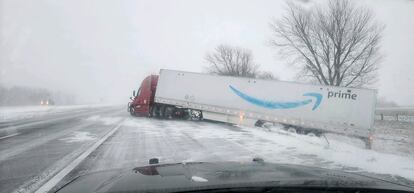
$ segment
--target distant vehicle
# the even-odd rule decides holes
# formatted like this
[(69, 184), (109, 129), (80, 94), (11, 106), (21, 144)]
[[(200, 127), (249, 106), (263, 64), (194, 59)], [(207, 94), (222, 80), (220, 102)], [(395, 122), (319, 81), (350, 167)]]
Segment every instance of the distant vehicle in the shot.
[(54, 101), (51, 99), (47, 99), (45, 100), (41, 100), (40, 103), (41, 106), (46, 106), (55, 105)]
[(204, 119), (229, 123), (247, 125), (262, 125), (266, 123), (282, 123), (288, 128), (306, 134), (318, 135), (324, 132), (331, 132), (361, 138), (370, 146), (370, 138), (375, 114), (376, 90), (304, 84), (289, 82), (225, 76), (168, 70), (162, 69), (159, 76), (155, 75), (148, 76), (143, 80), (137, 93), (133, 92), (133, 97), (128, 105), (128, 110), (131, 115), (170, 118)]
[(76, 193), (80, 192), (85, 193), (100, 192), (104, 193), (108, 192), (212, 192), (216, 193), (233, 192), (279, 192), (283, 193), (288, 192), (302, 193), (337, 192), (363, 193), (367, 192), (371, 193), (402, 192), (413, 192), (414, 188), (388, 181), (370, 177), (356, 173), (349, 173), (340, 171), (286, 164), (279, 164), (265, 163), (260, 157), (251, 162), (242, 163), (238, 162), (219, 162), (215, 163), (205, 162), (176, 163), (170, 164), (158, 164), (157, 160), (151, 160), (154, 164), (142, 167), (138, 167), (133, 169), (117, 169), (92, 173), (85, 175), (79, 176), (65, 184), (55, 192), (60, 193)]

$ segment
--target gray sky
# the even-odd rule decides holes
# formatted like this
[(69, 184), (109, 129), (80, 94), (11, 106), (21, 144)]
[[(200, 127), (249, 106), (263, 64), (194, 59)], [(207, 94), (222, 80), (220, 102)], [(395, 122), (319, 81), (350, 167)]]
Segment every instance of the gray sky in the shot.
[[(145, 1), (111, 0), (0, 0), (0, 83), (8, 85), (21, 85), (41, 87), (77, 94), (82, 102), (91, 102), (101, 98), (110, 103), (126, 103), (133, 89), (137, 88), (144, 77), (149, 74), (156, 74), (160, 68), (164, 68), (202, 72), (205, 65), (203, 57), (217, 45), (223, 43), (249, 48), (253, 51), (255, 61), (261, 65), (261, 69), (270, 71), (283, 80), (294, 80), (294, 70), (285, 65), (283, 60), (276, 55), (277, 51), (266, 44), (271, 36), (269, 25), (271, 19), (281, 17), (284, 11), (285, 2), (272, 0), (212, 0), (200, 1), (196, 0), (166, 1), (151, 0)], [(386, 56), (379, 72), (379, 82), (375, 85), (379, 92), (379, 96), (392, 100), (401, 105), (414, 105), (414, 30), (414, 1), (406, 0), (368, 0), (357, 3), (372, 8), (378, 20), (387, 26), (384, 32), (383, 51)], [(313, 1), (301, 1), (311, 5)]]

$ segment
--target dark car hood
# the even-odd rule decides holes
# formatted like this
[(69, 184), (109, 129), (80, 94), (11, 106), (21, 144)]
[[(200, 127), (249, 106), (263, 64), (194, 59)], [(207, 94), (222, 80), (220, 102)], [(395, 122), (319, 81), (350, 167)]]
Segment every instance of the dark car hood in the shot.
[(67, 184), (57, 192), (64, 193), (80, 192), (84, 193), (93, 192), (174, 192), (224, 188), (247, 187), (263, 187), (267, 186), (278, 187), (313, 187), (336, 188), (349, 188), (380, 189), (410, 191), (414, 192), (414, 188), (369, 177), (354, 173), (349, 173), (338, 171), (297, 165), (250, 162), (246, 163), (236, 162), (219, 162), (215, 163), (205, 162), (194, 162), (190, 163), (164, 164), (151, 165), (127, 170), (113, 170), (101, 172), (97, 172), (82, 176)]

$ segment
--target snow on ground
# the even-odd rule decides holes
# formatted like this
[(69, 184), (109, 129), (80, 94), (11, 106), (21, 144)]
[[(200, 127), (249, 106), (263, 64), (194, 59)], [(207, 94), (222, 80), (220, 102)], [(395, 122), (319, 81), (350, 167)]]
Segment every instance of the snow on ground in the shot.
[[(154, 137), (161, 137), (165, 141), (165, 133), (168, 133), (167, 138), (177, 138), (181, 139), (180, 136), (186, 136), (210, 150), (210, 152), (206, 152), (204, 148), (200, 153), (196, 147), (192, 150), (185, 150), (187, 158), (182, 161), (205, 161), (213, 156), (219, 157), (229, 161), (246, 161), (254, 157), (260, 157), (269, 162), (285, 163), (305, 165), (356, 172), (367, 172), (372, 173), (398, 175), (409, 179), (414, 180), (414, 159), (410, 157), (381, 152), (377, 150), (366, 150), (363, 145), (350, 143), (345, 139), (333, 136), (328, 136), (328, 141), (322, 138), (300, 135), (287, 132), (278, 127), (274, 127), (269, 129), (239, 126), (235, 127), (217, 124), (201, 122), (196, 124), (183, 121), (172, 121), (164, 120), (164, 122), (156, 121), (152, 122), (145, 119), (128, 119), (123, 126), (136, 127), (138, 132), (143, 132)], [(170, 152), (176, 154), (175, 156), (182, 156), (180, 151)], [(215, 143), (205, 143), (210, 141)]]
[[(260, 138), (269, 140), (269, 143), (264, 146), (261, 144), (250, 143), (248, 147), (260, 153), (269, 159), (290, 163), (294, 163), (306, 165), (308, 164), (315, 165), (319, 167), (338, 169), (343, 169), (349, 171), (363, 171), (382, 174), (394, 174), (409, 178), (414, 180), (414, 159), (397, 155), (382, 153), (373, 150), (369, 150), (353, 145), (347, 143), (347, 141), (339, 141), (333, 138), (328, 135), (329, 143), (320, 138), (306, 136), (289, 133), (285, 133), (280, 131), (274, 132), (269, 132), (252, 128), (244, 128), (244, 130), (250, 130), (250, 131), (256, 139), (260, 140)], [(285, 148), (276, 149), (273, 144), (283, 144)], [(286, 158), (281, 158), (283, 154), (290, 155)], [(390, 167), (390, 163), (395, 163), (395, 164)], [(285, 149), (291, 150), (286, 153)], [(288, 157), (294, 157), (292, 159)]]
[(381, 120), (376, 120), (374, 125), (375, 131), (373, 148), (382, 152), (406, 156), (410, 157), (414, 159), (414, 122), (395, 121)]
[(59, 140), (65, 141), (69, 143), (78, 142), (88, 141), (96, 139), (96, 136), (92, 135), (90, 132), (80, 131), (74, 131), (72, 135), (73, 136), (66, 137)]
[(42, 106), (38, 105), (40, 106), (22, 106), (4, 107), (0, 107), (0, 122), (7, 121), (12, 121), (24, 119), (37, 117), (46, 115), (51, 114), (64, 112), (68, 111), (79, 110), (83, 109), (94, 108), (102, 106), (108, 106), (106, 105), (82, 105), (60, 106)]
[(93, 115), (95, 116), (91, 116), (85, 119), (88, 121), (91, 121), (100, 122), (104, 124), (105, 125), (112, 125), (122, 120), (124, 118), (122, 117), (105, 116)]

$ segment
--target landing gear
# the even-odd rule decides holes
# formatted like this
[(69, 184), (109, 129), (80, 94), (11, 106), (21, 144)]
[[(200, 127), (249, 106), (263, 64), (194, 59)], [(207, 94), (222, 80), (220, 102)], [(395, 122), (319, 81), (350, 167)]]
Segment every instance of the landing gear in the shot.
[(165, 106), (163, 112), (163, 118), (168, 119), (172, 119), (174, 114), (174, 110), (175, 108), (171, 106)]

